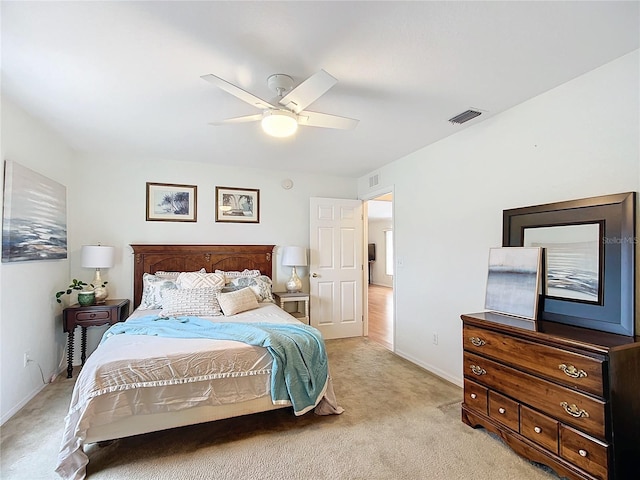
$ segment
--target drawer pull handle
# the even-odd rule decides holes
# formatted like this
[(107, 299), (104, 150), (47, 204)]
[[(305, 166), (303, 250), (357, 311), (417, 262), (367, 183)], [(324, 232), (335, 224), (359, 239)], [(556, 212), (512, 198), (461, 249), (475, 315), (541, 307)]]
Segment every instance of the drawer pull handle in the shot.
[(478, 396), (474, 393), (471, 393), (470, 395), (471, 399), (476, 399), (477, 397)]
[(481, 338), (475, 337), (470, 337), (470, 339), (471, 343), (475, 346), (480, 347), (486, 344), (486, 341), (482, 340)]
[(534, 432), (538, 434), (539, 434), (543, 431), (542, 430), (540, 427), (536, 426), (535, 428), (534, 426)]
[(561, 402), (561, 404), (560, 404), (566, 412), (567, 413), (572, 416), (576, 418), (589, 417), (589, 416), (588, 412), (582, 409), (579, 409), (577, 405), (573, 404), (570, 405), (566, 402)]
[(582, 378), (587, 377), (587, 373), (583, 370), (581, 369), (577, 369), (575, 366), (571, 365), (560, 364), (559, 367), (567, 376), (574, 378)]
[(486, 370), (476, 365), (470, 365), (470, 368), (473, 374), (480, 376), (486, 374)]
[(586, 450), (582, 449), (580, 449), (578, 453), (579, 453), (579, 455), (583, 457), (587, 457), (588, 453)]
[(505, 409), (501, 407), (501, 408), (498, 409), (498, 412), (501, 414), (505, 414), (506, 410)]

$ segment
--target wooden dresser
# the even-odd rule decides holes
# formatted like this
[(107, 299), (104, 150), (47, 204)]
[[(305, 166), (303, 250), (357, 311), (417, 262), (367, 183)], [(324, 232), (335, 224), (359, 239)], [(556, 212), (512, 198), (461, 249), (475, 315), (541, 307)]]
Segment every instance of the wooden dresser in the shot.
[(473, 427), (481, 426), (498, 435), (517, 453), (533, 461), (548, 465), (561, 476), (573, 479), (590, 479), (623, 480), (640, 478), (640, 339), (573, 327), (545, 321), (534, 322), (489, 312), (461, 315), (463, 324), (464, 374), (464, 400), (462, 404), (462, 421)]

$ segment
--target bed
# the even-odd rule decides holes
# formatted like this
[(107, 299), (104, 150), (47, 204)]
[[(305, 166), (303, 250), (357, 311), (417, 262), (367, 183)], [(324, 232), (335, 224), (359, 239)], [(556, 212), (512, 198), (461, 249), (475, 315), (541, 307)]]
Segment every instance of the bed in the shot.
[[(302, 323), (269, 301), (273, 245), (134, 245), (133, 312), (126, 322), (111, 327), (96, 350), (90, 355), (77, 378), (65, 426), (56, 472), (64, 479), (83, 479), (89, 459), (83, 451), (84, 444), (106, 441), (161, 430), (293, 406), (296, 416), (312, 410), (321, 415), (342, 413), (334, 394), (326, 358), (314, 357), (318, 365), (326, 363), (326, 379), (316, 383), (320, 387), (303, 406), (280, 392), (282, 385), (274, 380), (284, 364), (275, 353), (271, 338), (265, 343), (262, 336), (263, 328), (296, 332), (323, 345), (320, 333)], [(181, 274), (180, 279), (219, 280), (221, 274), (230, 293), (217, 293), (217, 299), (231, 315), (170, 315), (175, 312), (191, 311), (180, 298), (192, 298), (195, 293), (209, 290), (180, 290), (170, 284)], [(164, 304), (161, 309), (151, 299), (151, 281), (164, 282), (171, 287), (170, 293), (163, 291)], [(199, 327), (220, 329), (215, 338), (180, 332)], [(229, 310), (228, 300), (242, 297), (252, 304), (243, 311)], [(177, 329), (167, 334), (158, 332), (167, 325)], [(212, 313), (206, 308), (198, 306), (196, 312)], [(177, 280), (178, 285), (195, 288), (202, 285), (188, 285)], [(248, 330), (253, 344), (244, 343)], [(258, 332), (258, 341), (253, 343), (254, 331)], [(269, 291), (264, 287), (268, 280)]]

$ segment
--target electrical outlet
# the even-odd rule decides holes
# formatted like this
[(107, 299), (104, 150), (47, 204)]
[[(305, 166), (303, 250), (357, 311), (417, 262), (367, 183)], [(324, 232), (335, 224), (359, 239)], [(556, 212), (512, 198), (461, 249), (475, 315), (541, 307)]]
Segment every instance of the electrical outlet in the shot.
[(27, 365), (31, 360), (30, 356), (30, 352), (29, 351), (25, 351), (24, 353), (24, 357), (23, 366), (26, 367), (27, 367)]
[(434, 332), (432, 337), (432, 341), (434, 345), (438, 345), (438, 333), (436, 332)]

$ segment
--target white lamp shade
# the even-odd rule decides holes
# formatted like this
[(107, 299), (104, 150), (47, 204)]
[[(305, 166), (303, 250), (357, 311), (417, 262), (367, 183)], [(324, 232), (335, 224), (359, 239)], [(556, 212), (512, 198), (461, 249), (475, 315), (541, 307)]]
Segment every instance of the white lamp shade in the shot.
[(287, 266), (307, 266), (307, 255), (306, 248), (297, 246), (288, 246), (284, 248), (282, 261), (282, 265)]
[(85, 268), (110, 268), (114, 266), (115, 248), (110, 246), (92, 245), (86, 245), (81, 247), (81, 266)]

